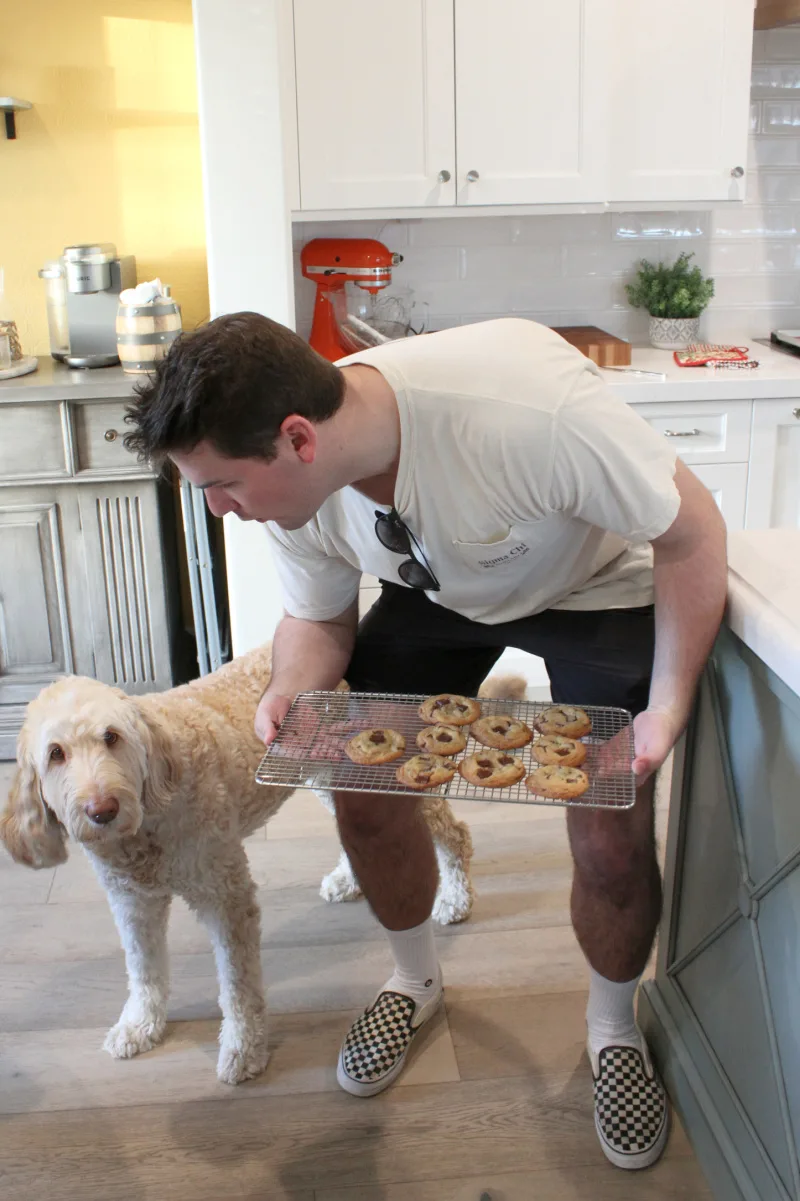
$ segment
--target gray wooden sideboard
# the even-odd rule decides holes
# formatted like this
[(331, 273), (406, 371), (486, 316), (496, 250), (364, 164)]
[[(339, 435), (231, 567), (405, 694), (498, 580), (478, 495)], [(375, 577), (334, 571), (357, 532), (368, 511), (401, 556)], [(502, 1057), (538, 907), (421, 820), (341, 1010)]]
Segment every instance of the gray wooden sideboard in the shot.
[(179, 589), (176, 583), (177, 545), (171, 488), (124, 448), (124, 409), (134, 381), (118, 368), (74, 371), (43, 359), (36, 374), (0, 383), (0, 758), (12, 758), (26, 703), (54, 678), (71, 673), (89, 675), (133, 693), (164, 689), (173, 683), (175, 634), (179, 624)]

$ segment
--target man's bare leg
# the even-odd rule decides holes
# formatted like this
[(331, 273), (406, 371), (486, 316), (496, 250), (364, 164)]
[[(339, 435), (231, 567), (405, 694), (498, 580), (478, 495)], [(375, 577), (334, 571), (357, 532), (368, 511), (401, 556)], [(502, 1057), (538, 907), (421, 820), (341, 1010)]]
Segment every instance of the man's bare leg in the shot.
[(442, 996), (441, 977), (434, 941), (431, 912), (438, 882), (438, 871), (432, 838), (416, 799), (340, 793), (334, 796), (340, 837), (362, 889), (379, 921), (385, 928), (395, 964), (394, 972), (370, 1008), (353, 1024), (341, 1048), (336, 1076), (341, 1087), (355, 1096), (371, 1096), (387, 1088), (402, 1071), (413, 1038), (438, 1007)]
[(371, 794), (336, 793), (335, 801), (340, 837), (365, 896), (379, 921), (388, 931), (401, 931), (417, 926), (430, 917), (438, 881), (438, 868), (431, 834), (420, 813), (420, 807), (416, 798), (384, 797)]
[(617, 982), (630, 981), (641, 975), (651, 951), (661, 911), (661, 881), (656, 856), (653, 806), (655, 781), (652, 776), (638, 791), (634, 808), (623, 811), (568, 809), (567, 824), (575, 867), (571, 900), (571, 915), (577, 939), (591, 967), (606, 979)]

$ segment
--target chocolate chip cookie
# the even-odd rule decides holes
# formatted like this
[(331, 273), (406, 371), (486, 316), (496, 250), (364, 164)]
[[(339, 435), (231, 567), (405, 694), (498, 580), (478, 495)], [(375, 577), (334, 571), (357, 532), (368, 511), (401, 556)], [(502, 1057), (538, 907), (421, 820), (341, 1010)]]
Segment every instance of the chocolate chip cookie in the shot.
[(428, 726), (419, 732), (416, 739), (417, 746), (423, 751), (432, 754), (448, 756), (454, 755), (460, 752), (465, 748), (467, 739), (463, 731), (457, 727), (443, 724), (438, 724), (433, 726)]
[(566, 705), (548, 707), (534, 722), (535, 728), (541, 733), (547, 735), (561, 735), (571, 738), (581, 738), (590, 732), (592, 727), (590, 718), (583, 709)]
[(526, 787), (531, 793), (548, 798), (563, 800), (573, 800), (585, 793), (589, 787), (589, 777), (577, 767), (567, 767), (562, 765), (548, 764), (539, 767), (526, 778)]
[(536, 760), (542, 765), (555, 764), (560, 764), (566, 767), (578, 767), (585, 761), (587, 753), (586, 748), (580, 741), (559, 735), (547, 735), (539, 739), (532, 748), (532, 752)]
[(420, 706), (418, 712), (421, 719), (428, 724), (442, 724), (454, 726), (469, 725), (480, 716), (481, 708), (477, 701), (455, 694), (441, 694), (427, 698)]
[(383, 728), (370, 728), (360, 732), (345, 745), (345, 752), (354, 763), (366, 766), (378, 765), (390, 762), (402, 756), (406, 745), (404, 736), (397, 731)]
[(401, 784), (417, 790), (429, 789), (448, 782), (455, 774), (456, 766), (452, 761), (435, 754), (421, 754), (414, 756), (396, 769), (396, 779)]
[(507, 787), (519, 781), (525, 775), (525, 768), (522, 760), (503, 751), (494, 749), (489, 749), (468, 757), (459, 763), (458, 769), (463, 778), (473, 785), (490, 788), (499, 787)]
[(481, 718), (471, 726), (470, 733), (479, 742), (485, 746), (497, 749), (512, 749), (521, 747), (528, 744), (533, 739), (533, 733), (525, 723), (502, 713), (501, 715), (487, 716)]

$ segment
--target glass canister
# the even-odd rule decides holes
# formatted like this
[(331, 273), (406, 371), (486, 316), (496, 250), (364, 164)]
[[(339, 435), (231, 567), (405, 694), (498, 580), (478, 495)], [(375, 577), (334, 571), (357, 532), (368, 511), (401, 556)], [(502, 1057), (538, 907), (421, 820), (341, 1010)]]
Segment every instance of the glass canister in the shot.
[(181, 331), (182, 325), (180, 306), (170, 295), (168, 286), (163, 293), (147, 303), (131, 304), (119, 303), (116, 320), (117, 348), (122, 368), (125, 372), (137, 374), (151, 372), (155, 369), (156, 363), (165, 357), (171, 344)]
[(64, 272), (64, 265), (61, 259), (50, 259), (39, 272), (39, 278), (44, 280), (47, 309), (47, 327), (50, 332), (50, 354), (61, 363), (69, 353), (69, 325), (67, 321), (67, 281)]

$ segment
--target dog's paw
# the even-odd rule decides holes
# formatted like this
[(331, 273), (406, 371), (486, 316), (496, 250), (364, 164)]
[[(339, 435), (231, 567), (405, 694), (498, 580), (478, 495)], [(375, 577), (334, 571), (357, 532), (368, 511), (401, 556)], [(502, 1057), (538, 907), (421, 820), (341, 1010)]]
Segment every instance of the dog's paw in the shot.
[(432, 912), (433, 919), (443, 925), (456, 924), (465, 920), (469, 917), (473, 906), (473, 894), (466, 880), (456, 881), (450, 880), (447, 888), (441, 887), (436, 896)]
[(150, 1050), (162, 1040), (166, 1023), (165, 1018), (154, 1015), (143, 1015), (138, 1021), (121, 1017), (118, 1023), (108, 1031), (102, 1047), (113, 1057), (119, 1059), (130, 1058)]
[(352, 871), (349, 861), (344, 854), (336, 867), (321, 881), (320, 892), (321, 898), (327, 902), (332, 903), (356, 900), (362, 896), (362, 891)]
[(220, 1036), (220, 1051), (217, 1066), (217, 1076), (221, 1082), (231, 1085), (236, 1085), (261, 1074), (266, 1068), (269, 1056), (265, 1032), (261, 1028), (251, 1031), (223, 1020)]

